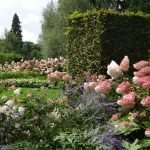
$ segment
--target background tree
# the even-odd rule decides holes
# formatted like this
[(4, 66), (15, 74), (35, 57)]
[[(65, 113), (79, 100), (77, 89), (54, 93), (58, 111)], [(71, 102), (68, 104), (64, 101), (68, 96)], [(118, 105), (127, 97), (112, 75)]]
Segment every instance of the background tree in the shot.
[(15, 33), (8, 31), (7, 32), (7, 28), (4, 33), (3, 39), (0, 41), (3, 41), (3, 49), (1, 49), (5, 52), (14, 52), (15, 54), (16, 50), (18, 50), (18, 46), (20, 43), (19, 39), (18, 38)]
[(40, 39), (40, 43), (42, 48), (42, 52), (45, 57), (57, 57), (61, 55), (63, 55), (64, 50), (64, 46), (66, 41), (64, 33), (65, 33), (65, 29), (66, 17), (70, 14), (77, 10), (78, 11), (84, 11), (88, 9), (89, 9), (90, 6), (88, 1), (86, 0), (59, 0), (58, 2), (58, 6), (56, 7), (53, 2), (52, 0), (50, 4), (47, 5), (47, 6), (43, 11), (42, 34), (41, 32)]
[(35, 58), (37, 59), (42, 57), (41, 53), (41, 49), (39, 45), (40, 44), (33, 44), (35, 43), (28, 41), (24, 41), (26, 42), (23, 42), (21, 54), (24, 56), (24, 59), (29, 59), (27, 60)]
[(10, 31), (14, 33), (18, 39), (19, 41), (18, 49), (17, 50), (20, 48), (21, 50), (22, 46), (22, 32), (20, 23), (21, 23), (17, 14), (15, 13), (13, 17), (11, 29)]

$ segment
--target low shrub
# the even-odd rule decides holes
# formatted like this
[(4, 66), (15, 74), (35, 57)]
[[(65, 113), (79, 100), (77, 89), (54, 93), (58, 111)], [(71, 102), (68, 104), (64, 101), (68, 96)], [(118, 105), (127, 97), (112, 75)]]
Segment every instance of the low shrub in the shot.
[(17, 71), (13, 72), (0, 72), (0, 79), (4, 80), (5, 79), (16, 79), (20, 78), (27, 79), (34, 78), (41, 79), (45, 79), (48, 78), (44, 75), (42, 75), (38, 72), (28, 71), (25, 72), (25, 71), (20, 72), (22, 71)]
[(42, 80), (30, 79), (4, 79), (6, 80), (1, 80), (1, 85), (8, 87), (13, 85), (17, 87), (24, 87), (35, 88), (46, 87), (53, 88), (57, 88), (54, 83), (53, 85), (50, 81), (46, 80)]
[(4, 53), (0, 52), (0, 64), (4, 64), (6, 62), (11, 63), (13, 61), (17, 62), (18, 61), (19, 61), (24, 57), (19, 54), (11, 53)]

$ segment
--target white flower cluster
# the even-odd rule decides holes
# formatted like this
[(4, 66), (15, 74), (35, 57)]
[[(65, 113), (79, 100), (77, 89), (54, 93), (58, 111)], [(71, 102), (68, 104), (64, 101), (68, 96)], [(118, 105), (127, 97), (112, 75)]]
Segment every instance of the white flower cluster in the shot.
[(15, 100), (9, 100), (2, 106), (0, 106), (0, 114), (4, 114), (9, 117), (10, 117), (14, 120), (22, 118), (24, 114), (25, 109), (23, 107), (19, 107), (15, 106), (14, 101)]
[(61, 115), (58, 109), (55, 108), (53, 111), (52, 113), (51, 111), (51, 116), (55, 118), (57, 121), (61, 116)]

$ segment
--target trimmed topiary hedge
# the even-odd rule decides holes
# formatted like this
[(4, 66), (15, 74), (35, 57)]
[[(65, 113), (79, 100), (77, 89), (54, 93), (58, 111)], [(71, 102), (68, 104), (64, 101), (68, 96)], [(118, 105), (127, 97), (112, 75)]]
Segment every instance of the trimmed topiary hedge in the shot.
[(68, 17), (68, 25), (66, 33), (68, 39), (67, 50), (67, 54), (69, 61), (69, 70), (72, 75), (77, 76), (81, 75), (82, 71), (88, 70), (92, 73), (99, 72), (97, 73), (102, 73), (106, 71), (106, 66), (111, 62), (109, 61), (114, 60), (119, 63), (124, 56), (124, 55), (128, 55), (130, 60), (131, 60), (131, 64), (138, 61), (142, 59), (148, 59), (148, 51), (150, 48), (150, 15), (136, 14), (127, 13), (121, 14), (116, 12), (106, 11), (101, 11), (94, 10), (84, 13), (80, 13), (76, 12)]
[(18, 71), (14, 72), (10, 71), (12, 72), (0, 72), (0, 79), (4, 79), (2, 80), (7, 79), (20, 79), (18, 78), (29, 79), (33, 78), (36, 79), (43, 79), (43, 80), (47, 79), (47, 76), (45, 75), (40, 74), (40, 72), (26, 71)]

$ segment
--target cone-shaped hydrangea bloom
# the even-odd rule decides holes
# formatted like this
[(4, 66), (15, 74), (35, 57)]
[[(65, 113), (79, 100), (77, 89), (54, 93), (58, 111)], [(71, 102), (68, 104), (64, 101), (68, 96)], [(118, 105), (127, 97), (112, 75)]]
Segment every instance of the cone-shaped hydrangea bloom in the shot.
[(128, 71), (129, 67), (129, 60), (128, 56), (125, 56), (121, 62), (120, 65), (121, 70), (124, 71)]
[(94, 90), (97, 84), (96, 82), (85, 82), (84, 85), (84, 90), (88, 91), (89, 90), (91, 89), (92, 90), (93, 88)]
[(150, 76), (146, 76), (144, 77), (136, 78), (135, 83), (136, 83), (143, 87), (143, 88), (150, 89)]
[(107, 74), (111, 76), (113, 79), (116, 79), (123, 74), (122, 73), (120, 66), (114, 61), (111, 61), (111, 62), (107, 67)]
[(52, 73), (48, 75), (48, 79), (51, 81), (57, 81), (59, 78), (59, 76), (54, 73)]
[(134, 68), (138, 70), (139, 70), (144, 67), (150, 64), (149, 63), (148, 61), (140, 61), (134, 64), (133, 65)]
[(136, 93), (135, 92), (131, 92), (127, 94), (122, 97), (123, 98), (117, 101), (117, 102), (120, 106), (133, 107), (135, 103), (135, 102)]
[(149, 66), (145, 66), (147, 67), (144, 67), (138, 71), (133, 73), (135, 74), (134, 75), (138, 77), (142, 77), (145, 76), (150, 75), (150, 67)]
[(117, 93), (120, 94), (124, 94), (129, 92), (131, 87), (131, 84), (127, 81), (128, 82), (123, 82), (119, 85), (118, 86), (116, 90)]
[(150, 96), (149, 96), (145, 98), (141, 101), (142, 106), (147, 107), (149, 107), (150, 105)]
[(109, 80), (104, 80), (106, 81), (102, 81), (95, 87), (95, 91), (101, 93), (101, 94), (105, 94), (109, 92), (110, 91), (112, 87), (111, 88), (111, 84)]

